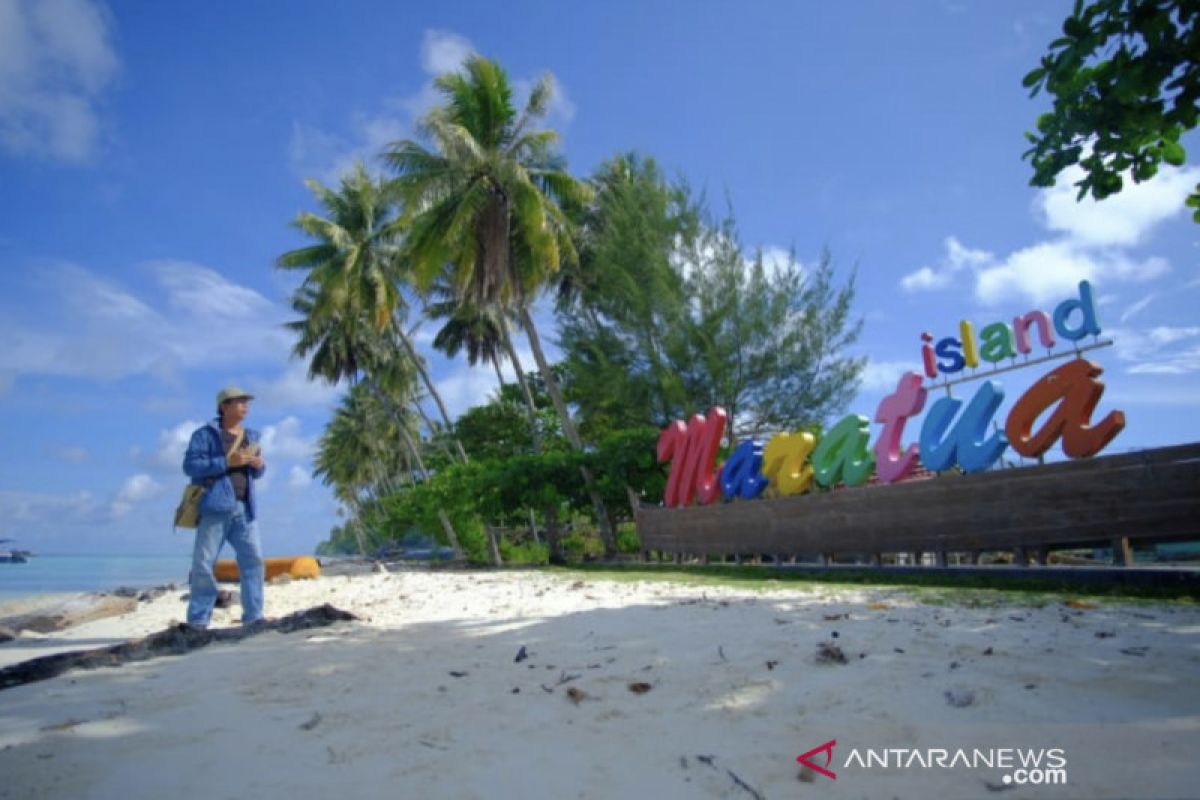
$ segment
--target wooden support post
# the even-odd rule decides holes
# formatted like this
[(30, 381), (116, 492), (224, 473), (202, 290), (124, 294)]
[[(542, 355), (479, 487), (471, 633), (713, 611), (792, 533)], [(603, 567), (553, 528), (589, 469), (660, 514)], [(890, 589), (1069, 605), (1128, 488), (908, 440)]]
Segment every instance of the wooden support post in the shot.
[(944, 549), (935, 550), (936, 566), (941, 567), (947, 567), (947, 555)]
[(1045, 566), (1047, 562), (1048, 549), (1045, 547), (1034, 547), (1030, 549), (1031, 563), (1038, 565)]
[(1028, 555), (1025, 547), (1018, 546), (1013, 548), (1013, 564), (1019, 566), (1028, 566), (1029, 562)]
[(921, 566), (922, 564), (923, 553), (920, 551), (913, 551), (911, 555), (914, 566)]
[(1113, 562), (1114, 566), (1131, 566), (1135, 563), (1132, 549), (1128, 537), (1116, 537), (1112, 540)]

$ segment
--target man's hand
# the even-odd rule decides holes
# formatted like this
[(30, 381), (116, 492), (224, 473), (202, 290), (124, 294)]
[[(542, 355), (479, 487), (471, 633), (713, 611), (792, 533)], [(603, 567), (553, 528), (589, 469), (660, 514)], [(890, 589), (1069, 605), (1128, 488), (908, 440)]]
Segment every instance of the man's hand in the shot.
[(228, 456), (228, 467), (234, 468), (253, 464), (254, 460), (262, 461), (261, 456), (251, 455), (249, 452), (238, 449)]
[(247, 463), (252, 467), (257, 470), (263, 469), (265, 465), (265, 461), (261, 454), (256, 454), (248, 458)]

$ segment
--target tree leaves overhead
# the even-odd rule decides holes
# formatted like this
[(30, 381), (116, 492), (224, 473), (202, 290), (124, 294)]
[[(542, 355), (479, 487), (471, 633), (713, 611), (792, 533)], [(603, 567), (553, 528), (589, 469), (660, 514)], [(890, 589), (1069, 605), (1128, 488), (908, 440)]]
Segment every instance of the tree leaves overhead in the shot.
[[(1099, 201), (1122, 190), (1126, 174), (1136, 183), (1154, 178), (1161, 164), (1183, 165), (1187, 154), (1179, 138), (1200, 120), (1200, 3), (1188, 0), (1078, 0), (1063, 26), (1063, 36), (1051, 42), (1040, 66), (1024, 76), (1023, 85), (1035, 95), (1044, 90), (1054, 98), (1053, 110), (1037, 119), (1037, 132), (1025, 134), (1033, 146), (1024, 155), (1034, 166), (1033, 186), (1052, 186), (1059, 172), (1078, 163), (1085, 175), (1077, 184), (1079, 200), (1089, 194)], [(1200, 207), (1200, 185), (1187, 205)], [(1200, 223), (1200, 210), (1193, 217)]]

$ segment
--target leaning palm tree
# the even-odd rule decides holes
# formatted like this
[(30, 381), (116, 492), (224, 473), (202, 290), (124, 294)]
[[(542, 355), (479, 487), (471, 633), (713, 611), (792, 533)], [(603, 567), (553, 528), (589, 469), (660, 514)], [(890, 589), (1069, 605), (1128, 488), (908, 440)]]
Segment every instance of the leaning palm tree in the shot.
[[(379, 333), (387, 333), (411, 360), (438, 409), (447, 429), (452, 425), (445, 405), (403, 325), (404, 298), (399, 288), (401, 280), (397, 231), (391, 224), (395, 217), (391, 199), (379, 184), (368, 175), (364, 166), (359, 162), (334, 191), (313, 180), (305, 181), (324, 209), (326, 217), (302, 211), (292, 223), (314, 240), (315, 244), (289, 251), (279, 256), (276, 263), (281, 268), (306, 270), (304, 285), (315, 289), (311, 296), (313, 303), (310, 313), (323, 316), (334, 315), (347, 319), (364, 319)], [(455, 439), (459, 459), (466, 461), (467, 457), (460, 443)]]
[[(396, 227), (404, 229), (404, 249), (419, 288), (426, 289), (448, 265), (458, 293), (479, 308), (497, 304), (514, 310), (530, 345), (567, 437), (574, 449), (584, 449), (546, 358), (528, 305), (564, 261), (578, 260), (564, 206), (586, 203), (591, 191), (567, 172), (555, 148), (557, 134), (533, 127), (545, 115), (552, 92), (552, 80), (548, 75), (536, 83), (522, 113), (515, 111), (508, 76), (495, 62), (473, 55), (463, 63), (464, 72), (441, 75), (434, 83), (446, 101), (427, 115), (421, 128), (432, 147), (410, 140), (393, 143), (383, 157), (397, 174), (392, 186), (405, 205)], [(590, 472), (583, 470), (608, 554), (615, 554), (615, 536)]]
[[(298, 336), (292, 355), (309, 359), (308, 378), (322, 378), (332, 384), (346, 379), (353, 387), (360, 381), (384, 408), (388, 409), (395, 419), (395, 428), (420, 476), (426, 480), (430, 477), (405, 412), (415, 395), (409, 362), (400, 360), (388, 343), (362, 315), (347, 314), (336, 308), (325, 314), (314, 313), (320, 299), (320, 292), (308, 285), (299, 288), (292, 299), (293, 308), (303, 317), (285, 325)], [(458, 557), (462, 553), (456, 532), (447, 514), (439, 509), (439, 519), (448, 541)]]

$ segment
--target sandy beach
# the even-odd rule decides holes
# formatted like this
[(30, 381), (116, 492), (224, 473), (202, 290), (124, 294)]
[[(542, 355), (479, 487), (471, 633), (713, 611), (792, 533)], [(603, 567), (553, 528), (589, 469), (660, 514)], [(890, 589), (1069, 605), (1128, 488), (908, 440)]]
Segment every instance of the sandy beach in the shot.
[[(0, 798), (659, 798), (1196, 797), (1200, 786), (1200, 608), (1157, 603), (1048, 604), (973, 602), (964, 593), (949, 605), (929, 604), (911, 590), (782, 585), (763, 590), (524, 571), (440, 572), (394, 571), (268, 586), (268, 613), (274, 617), (327, 602), (362, 619), (289, 635), (273, 632), (176, 656), (68, 675), (0, 691)], [(184, 618), (180, 589), (139, 605), (136, 611), (49, 634), (24, 634), (0, 647), (0, 667), (52, 652), (109, 645), (160, 630)], [(1065, 785), (1020, 785), (1000, 752), (1055, 750), (1064, 762)], [(797, 757), (832, 740), (831, 778), (797, 764)], [(995, 766), (944, 761), (961, 750), (967, 758), (992, 758)], [(217, 611), (216, 626), (235, 626), (241, 610)], [(892, 750), (887, 768), (868, 759)]]

